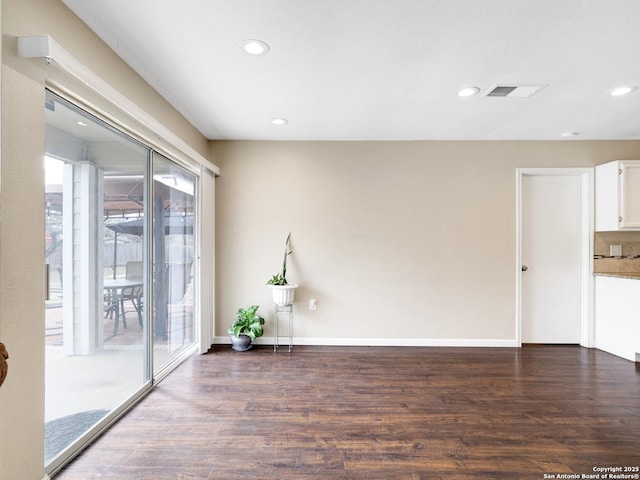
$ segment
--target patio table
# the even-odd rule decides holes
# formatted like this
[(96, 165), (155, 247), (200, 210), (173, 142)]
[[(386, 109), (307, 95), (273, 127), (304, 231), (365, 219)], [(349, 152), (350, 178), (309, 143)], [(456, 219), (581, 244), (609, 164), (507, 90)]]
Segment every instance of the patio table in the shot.
[(113, 335), (117, 335), (119, 327), (119, 319), (122, 314), (123, 324), (126, 328), (126, 321), (124, 307), (121, 309), (122, 302), (124, 291), (127, 289), (134, 289), (143, 285), (143, 281), (136, 279), (104, 279), (104, 289), (107, 294), (108, 301), (115, 314), (115, 319)]

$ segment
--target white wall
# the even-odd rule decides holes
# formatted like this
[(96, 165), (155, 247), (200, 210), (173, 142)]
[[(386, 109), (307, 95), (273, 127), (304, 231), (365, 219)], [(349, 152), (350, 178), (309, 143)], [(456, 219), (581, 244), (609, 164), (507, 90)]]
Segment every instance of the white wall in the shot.
[(58, 0), (2, 0), (2, 186), (0, 249), (0, 332), (9, 352), (9, 374), (0, 391), (0, 478), (15, 480), (41, 480), (44, 476), (44, 173), (43, 163), (45, 139), (44, 101), (45, 81), (76, 93), (101, 110), (129, 122), (102, 98), (66, 76), (59, 67), (47, 67), (43, 59), (23, 59), (16, 56), (18, 36), (49, 34), (59, 44), (123, 94), (132, 99), (202, 155), (207, 155), (208, 141), (128, 67)]
[[(257, 303), (268, 321), (264, 341), (273, 334), (272, 305), (265, 281), (280, 268), (286, 234), (292, 232), (289, 281), (301, 283), (296, 299), (295, 335), (297, 343), (354, 344), (402, 344), (507, 345), (515, 343), (516, 167), (591, 166), (617, 158), (637, 158), (640, 154), (640, 142), (290, 142), (224, 142), (212, 142), (212, 156), (223, 172), (217, 183), (217, 316), (216, 335), (221, 342), (237, 308)], [(318, 299), (318, 310), (309, 312), (307, 305), (309, 298)]]

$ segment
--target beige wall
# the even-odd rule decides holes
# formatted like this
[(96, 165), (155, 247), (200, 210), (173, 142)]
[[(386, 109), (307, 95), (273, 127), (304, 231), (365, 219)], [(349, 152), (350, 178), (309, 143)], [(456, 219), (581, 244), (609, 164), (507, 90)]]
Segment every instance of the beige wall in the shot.
[[(290, 257), (289, 280), (302, 284), (297, 293), (295, 335), (299, 343), (364, 343), (405, 344), (414, 341), (424, 344), (451, 343), (501, 344), (515, 340), (516, 167), (592, 166), (619, 158), (640, 158), (640, 142), (380, 142), (212, 142), (212, 159), (224, 172), (217, 182), (217, 299), (216, 336), (223, 337), (238, 307), (258, 303), (268, 322), (265, 337), (272, 335), (272, 304), (265, 281), (279, 270), (285, 236), (290, 230), (294, 254)], [(316, 312), (307, 310), (310, 297), (319, 300)]]
[(44, 190), (43, 156), (44, 152), (44, 81), (53, 81), (60, 86), (71, 89), (108, 114), (122, 116), (99, 96), (74, 83), (57, 66), (47, 67), (42, 59), (21, 59), (16, 56), (17, 36), (49, 34), (62, 47), (161, 122), (202, 155), (207, 155), (208, 142), (136, 74), (131, 70), (58, 0), (2, 0), (2, 25), (2, 148), (0, 258), (0, 338), (9, 349), (9, 374), (0, 391), (0, 477), (15, 480), (39, 480), (43, 478), (44, 438)]

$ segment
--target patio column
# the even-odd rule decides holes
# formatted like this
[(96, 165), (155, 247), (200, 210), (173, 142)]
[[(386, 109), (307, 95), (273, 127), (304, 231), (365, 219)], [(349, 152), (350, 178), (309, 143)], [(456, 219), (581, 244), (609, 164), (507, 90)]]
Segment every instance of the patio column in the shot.
[(103, 185), (99, 169), (91, 162), (82, 162), (65, 166), (65, 172), (63, 202), (64, 274), (63, 301), (64, 317), (63, 340), (65, 353), (71, 355), (90, 355), (101, 349), (104, 343), (103, 272)]

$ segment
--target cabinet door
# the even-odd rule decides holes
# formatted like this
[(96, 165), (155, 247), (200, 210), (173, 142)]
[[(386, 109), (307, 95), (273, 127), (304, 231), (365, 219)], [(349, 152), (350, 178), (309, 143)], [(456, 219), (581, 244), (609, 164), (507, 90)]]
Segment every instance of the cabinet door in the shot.
[(620, 177), (620, 227), (624, 229), (636, 229), (640, 228), (640, 162), (620, 162), (620, 168), (621, 172)]
[(620, 218), (619, 203), (619, 191), (620, 179), (618, 162), (610, 162), (596, 167), (595, 172), (595, 215), (596, 231), (616, 231), (620, 229), (619, 216)]
[(636, 355), (640, 353), (640, 280), (609, 277), (595, 276), (595, 323), (596, 347), (600, 349), (631, 361), (635, 361)]

